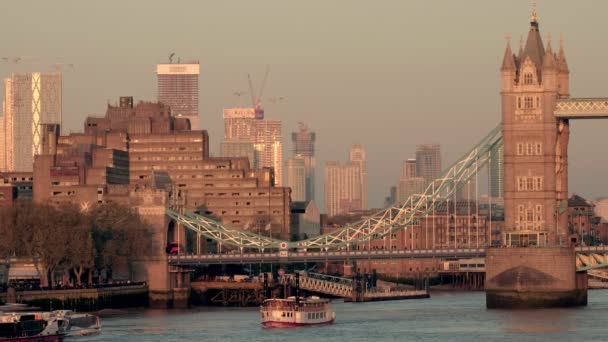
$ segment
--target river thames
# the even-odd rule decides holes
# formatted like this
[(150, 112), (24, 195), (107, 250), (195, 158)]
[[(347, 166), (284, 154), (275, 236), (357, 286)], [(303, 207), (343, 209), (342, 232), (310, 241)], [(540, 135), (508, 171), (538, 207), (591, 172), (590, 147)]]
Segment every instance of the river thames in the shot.
[(261, 328), (258, 308), (195, 308), (188, 310), (148, 310), (134, 311), (124, 315), (103, 318), (103, 327), (100, 335), (77, 339), (81, 341), (164, 341), (221, 341), (225, 342), (240, 341), (308, 341), (417, 341), (606, 341), (608, 337), (608, 290), (589, 291), (589, 303), (587, 307), (571, 309), (515, 310), (485, 310), (485, 293), (433, 293), (429, 299), (366, 303), (352, 303), (334, 302), (333, 307), (336, 314), (336, 323), (329, 326), (283, 329)]

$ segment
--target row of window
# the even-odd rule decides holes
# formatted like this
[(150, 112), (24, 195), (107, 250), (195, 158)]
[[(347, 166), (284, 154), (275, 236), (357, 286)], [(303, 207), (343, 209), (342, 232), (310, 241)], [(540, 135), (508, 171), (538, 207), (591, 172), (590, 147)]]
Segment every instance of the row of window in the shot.
[(525, 96), (523, 97), (518, 97), (517, 101), (518, 107), (518, 109), (530, 109), (539, 108), (540, 106), (540, 97)]
[(542, 147), (542, 143), (538, 142), (523, 142), (521, 143), (517, 143), (517, 155), (521, 156), (525, 155), (530, 156), (537, 155), (535, 156), (540, 156), (543, 154)]
[(323, 319), (327, 317), (326, 314), (326, 312), (314, 312), (310, 313), (309, 311), (308, 315), (308, 319)]
[(526, 177), (518, 177), (517, 179), (518, 183), (518, 191), (542, 191), (543, 189), (543, 177), (534, 177), (528, 176)]
[(526, 207), (523, 205), (518, 205), (518, 219), (516, 222), (516, 228), (520, 229), (541, 230), (544, 223), (543, 216), (543, 206), (539, 204), (538, 205)]

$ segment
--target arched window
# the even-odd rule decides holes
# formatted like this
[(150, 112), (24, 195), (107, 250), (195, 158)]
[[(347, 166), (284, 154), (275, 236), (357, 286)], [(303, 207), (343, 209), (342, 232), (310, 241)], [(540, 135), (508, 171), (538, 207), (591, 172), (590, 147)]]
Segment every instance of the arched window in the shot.
[(528, 72), (524, 74), (524, 84), (527, 85), (532, 85), (533, 83), (533, 74), (529, 72)]

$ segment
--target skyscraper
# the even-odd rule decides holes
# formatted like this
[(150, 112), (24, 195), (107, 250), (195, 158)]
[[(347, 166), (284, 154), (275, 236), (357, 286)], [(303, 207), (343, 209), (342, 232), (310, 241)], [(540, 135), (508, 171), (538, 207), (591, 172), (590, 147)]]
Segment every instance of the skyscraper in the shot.
[(305, 159), (299, 156), (294, 156), (294, 157), (286, 161), (286, 186), (291, 188), (291, 199), (294, 203), (296, 201), (301, 202), (306, 201), (306, 166)]
[(409, 159), (403, 162), (403, 169), (402, 176), (406, 178), (410, 178), (417, 177), (417, 172), (416, 167), (417, 169), (417, 164), (416, 159)]
[(314, 200), (315, 186), (315, 152), (314, 145), (316, 136), (314, 132), (311, 132), (305, 124), (299, 122), (298, 127), (298, 131), (292, 133), (293, 152), (295, 157), (299, 157), (303, 159), (305, 163), (305, 200), (307, 201)]
[(350, 162), (346, 163), (332, 162), (325, 162), (325, 212), (330, 216), (362, 209), (361, 192), (361, 175), (359, 163)]
[(437, 178), (440, 174), (442, 170), (441, 167), (441, 160), (440, 145), (434, 144), (422, 144), (416, 146), (416, 169), (417, 177), (422, 177), (428, 182), (429, 182)]
[(3, 146), (5, 147), (4, 158), (4, 168), (8, 171), (22, 171), (29, 172), (33, 170), (34, 155), (42, 153), (42, 125), (47, 124), (56, 124), (61, 125), (62, 117), (62, 81), (60, 73), (35, 73), (13, 74), (10, 79), (5, 79), (4, 122)]
[(275, 177), (275, 185), (280, 187), (283, 183), (282, 178), (282, 135), (281, 120), (253, 120), (255, 134), (254, 143), (256, 168), (262, 168), (266, 167), (274, 169)]
[(495, 157), (491, 159), (490, 164), (490, 196), (494, 198), (500, 198), (504, 197), (504, 147), (502, 144), (498, 149)]
[(249, 160), (250, 167), (255, 168), (257, 163), (255, 157), (254, 140), (255, 142), (255, 131), (254, 122), (256, 113), (254, 108), (231, 108), (223, 110), (224, 126), (224, 140), (221, 145), (221, 157), (247, 157)]
[(188, 118), (190, 121), (192, 130), (196, 130), (200, 129), (200, 122), (198, 106), (199, 106), (199, 93), (198, 84), (200, 72), (200, 66), (198, 62), (199, 61), (187, 64), (158, 64), (156, 69), (158, 82), (158, 101), (170, 106), (172, 111), (173, 116)]
[(366, 170), (366, 154), (364, 150), (360, 144), (356, 144), (351, 147), (350, 154), (350, 161), (355, 164), (359, 166), (360, 190), (360, 195), (361, 205), (362, 209), (367, 209), (367, 193)]

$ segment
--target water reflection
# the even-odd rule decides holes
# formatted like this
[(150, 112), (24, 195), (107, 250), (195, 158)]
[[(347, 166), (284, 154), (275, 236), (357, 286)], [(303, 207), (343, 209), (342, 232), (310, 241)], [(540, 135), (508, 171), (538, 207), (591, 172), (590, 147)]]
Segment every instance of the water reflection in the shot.
[(508, 333), (561, 333), (572, 332), (576, 330), (576, 323), (574, 319), (574, 312), (578, 309), (541, 309), (537, 310), (498, 310), (498, 316), (502, 318), (503, 322), (503, 330)]

